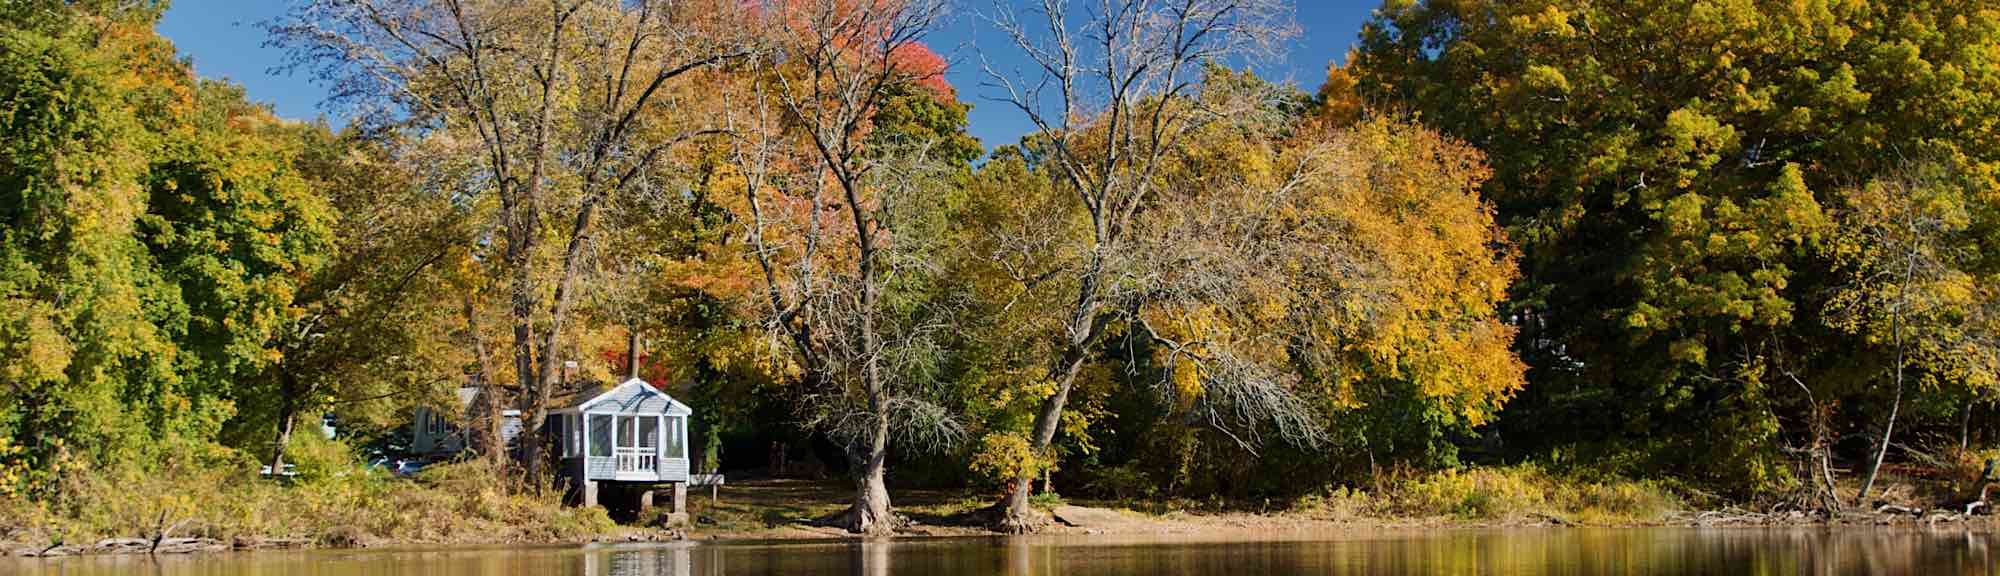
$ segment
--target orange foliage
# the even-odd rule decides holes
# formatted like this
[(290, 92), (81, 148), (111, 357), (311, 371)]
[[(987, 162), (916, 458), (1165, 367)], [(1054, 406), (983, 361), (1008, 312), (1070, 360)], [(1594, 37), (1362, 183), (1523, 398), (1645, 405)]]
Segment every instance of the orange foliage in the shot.
[[(1354, 125), (1361, 120), (1364, 109), (1363, 102), (1357, 90), (1357, 78), (1345, 67), (1335, 64), (1329, 64), (1327, 72), (1327, 76), (1317, 95), (1320, 102), (1319, 119), (1333, 128), (1343, 128)], [(1348, 61), (1354, 60), (1355, 56), (1350, 54)]]
[(913, 77), (916, 85), (930, 91), (941, 100), (950, 101), (955, 100), (955, 88), (943, 77), (949, 65), (943, 57), (920, 42), (900, 46), (890, 55), (890, 65)]
[[(781, 0), (776, 18), (791, 35), (811, 39), (815, 34), (826, 35), (836, 51), (864, 67), (879, 65), (890, 66), (912, 83), (932, 93), (942, 100), (949, 101), (956, 99), (955, 89), (944, 77), (949, 62), (920, 41), (911, 41), (894, 46), (883, 62), (874, 62), (876, 51), (893, 31), (884, 29), (882, 19), (856, 14), (864, 9), (878, 14), (896, 10), (903, 0)], [(863, 25), (871, 27), (867, 29), (856, 28)]]

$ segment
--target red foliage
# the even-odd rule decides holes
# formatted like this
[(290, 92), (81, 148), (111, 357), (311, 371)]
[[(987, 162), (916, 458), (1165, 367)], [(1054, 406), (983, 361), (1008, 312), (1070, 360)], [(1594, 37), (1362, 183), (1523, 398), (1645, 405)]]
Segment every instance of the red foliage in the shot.
[[(917, 41), (897, 46), (889, 55), (887, 64), (912, 77), (917, 85), (930, 91), (942, 100), (951, 101), (956, 97), (955, 88), (943, 77), (949, 63), (933, 50)], [(888, 11), (890, 5), (900, 0), (831, 0), (832, 4), (826, 4), (827, 0), (783, 0), (776, 5), (779, 11), (776, 18), (786, 28), (799, 35), (813, 24), (807, 21), (816, 17), (825, 18), (821, 11), (830, 9), (837, 13), (844, 13), (870, 7), (877, 11)], [(855, 46), (864, 46), (880, 40), (885, 30), (845, 28), (837, 36), (842, 37), (843, 51), (853, 50)], [(828, 21), (840, 21), (837, 17)]]
[[(673, 384), (666, 381), (671, 377), (669, 367), (663, 363), (654, 361), (651, 354), (642, 353), (640, 357), (641, 363), (640, 377), (657, 388), (666, 388)], [(622, 350), (606, 350), (601, 352), (601, 356), (611, 368), (616, 376), (613, 383), (622, 382), (628, 372), (627, 353)]]
[(944, 58), (920, 42), (899, 46), (890, 56), (890, 64), (903, 72), (915, 76), (917, 85), (931, 91), (942, 100), (951, 101), (955, 99), (955, 90), (944, 77), (948, 64)]

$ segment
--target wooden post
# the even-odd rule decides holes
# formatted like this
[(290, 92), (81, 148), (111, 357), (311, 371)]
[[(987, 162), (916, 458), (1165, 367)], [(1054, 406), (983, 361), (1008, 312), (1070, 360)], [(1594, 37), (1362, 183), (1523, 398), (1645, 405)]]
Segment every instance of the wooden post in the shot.
[(676, 526), (687, 525), (688, 517), (686, 505), (686, 482), (673, 482), (672, 487), (672, 510), (668, 517), (668, 524)]
[(585, 479), (582, 484), (582, 505), (586, 507), (594, 507), (599, 505), (598, 500), (598, 486), (596, 481)]
[(654, 507), (654, 500), (655, 490), (648, 489), (641, 492), (639, 505), (640, 509), (640, 517), (644, 518), (648, 516)]

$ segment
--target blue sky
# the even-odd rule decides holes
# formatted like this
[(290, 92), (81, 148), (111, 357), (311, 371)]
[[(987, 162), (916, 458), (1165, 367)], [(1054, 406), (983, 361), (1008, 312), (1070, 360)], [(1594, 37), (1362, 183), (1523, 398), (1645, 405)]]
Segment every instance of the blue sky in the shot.
[[(252, 99), (272, 104), (279, 116), (308, 119), (326, 115), (337, 126), (345, 120), (321, 105), (327, 92), (305, 75), (272, 75), (268, 70), (282, 63), (282, 51), (264, 46), (265, 34), (259, 23), (283, 13), (285, 1), (199, 0), (175, 0), (158, 26), (160, 33), (173, 41), (181, 52), (193, 60), (197, 74), (212, 78), (226, 78), (243, 85)], [(960, 0), (951, 18), (928, 42), (954, 64), (946, 76), (958, 89), (962, 100), (972, 104), (970, 132), (989, 148), (1014, 142), (1030, 128), (1019, 113), (998, 103), (986, 101), (976, 49), (984, 49), (1003, 71), (1015, 66), (1012, 47), (989, 30), (990, 26), (975, 15), (991, 5), (987, 0)], [(1302, 32), (1278, 61), (1257, 64), (1256, 71), (1264, 77), (1293, 83), (1308, 91), (1318, 88), (1328, 62), (1343, 58), (1361, 25), (1380, 0), (1304, 0), (1297, 3), (1297, 21)]]

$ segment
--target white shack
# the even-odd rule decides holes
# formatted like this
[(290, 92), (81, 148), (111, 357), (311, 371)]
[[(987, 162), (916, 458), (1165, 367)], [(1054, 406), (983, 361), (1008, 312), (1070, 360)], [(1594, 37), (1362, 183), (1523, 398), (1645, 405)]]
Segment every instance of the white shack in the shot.
[(694, 410), (641, 379), (632, 378), (599, 394), (578, 396), (582, 399), (551, 411), (545, 429), (551, 431), (562, 458), (557, 477), (578, 493), (583, 505), (596, 506), (600, 483), (630, 484), (643, 492), (642, 507), (651, 507), (649, 487), (668, 483), (673, 489), (675, 514), (684, 513), (685, 487), (690, 478), (688, 424)]

